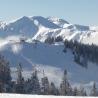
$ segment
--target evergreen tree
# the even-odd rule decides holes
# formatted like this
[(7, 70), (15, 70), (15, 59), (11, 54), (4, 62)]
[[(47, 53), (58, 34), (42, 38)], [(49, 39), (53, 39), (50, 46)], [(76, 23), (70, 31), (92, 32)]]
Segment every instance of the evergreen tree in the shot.
[(96, 83), (94, 81), (92, 89), (90, 93), (91, 96), (98, 96), (98, 91), (96, 87)]
[(78, 92), (79, 92), (78, 95), (81, 96), (87, 96), (86, 92), (82, 86), (81, 86)]
[(54, 38), (52, 37), (47, 37), (47, 40), (46, 38), (45, 43), (52, 44), (54, 43)]
[(61, 36), (57, 36), (55, 39), (55, 42), (59, 42), (63, 41), (63, 38)]
[(79, 96), (79, 91), (76, 86), (73, 90), (73, 96)]
[(0, 92), (9, 92), (10, 86), (9, 86), (11, 83), (11, 76), (10, 71), (9, 62), (4, 58), (5, 57), (0, 55)]
[(41, 89), (41, 93), (45, 95), (49, 95), (50, 91), (49, 82), (47, 77), (45, 75), (41, 80), (42, 85)]
[(72, 94), (72, 90), (70, 85), (67, 79), (67, 71), (65, 69), (63, 79), (62, 78), (62, 83), (60, 85), (60, 94), (63, 95), (71, 95)]
[(51, 82), (50, 87), (50, 94), (53, 95), (58, 95), (59, 94), (58, 90), (53, 82)]
[(25, 92), (24, 85), (24, 79), (22, 75), (22, 66), (19, 62), (19, 65), (17, 67), (17, 80), (16, 89), (16, 93), (24, 93)]
[(35, 70), (32, 74), (30, 84), (31, 85), (30, 89), (29, 89), (32, 94), (40, 94), (41, 90), (40, 92), (40, 85), (39, 80), (37, 74), (37, 70)]

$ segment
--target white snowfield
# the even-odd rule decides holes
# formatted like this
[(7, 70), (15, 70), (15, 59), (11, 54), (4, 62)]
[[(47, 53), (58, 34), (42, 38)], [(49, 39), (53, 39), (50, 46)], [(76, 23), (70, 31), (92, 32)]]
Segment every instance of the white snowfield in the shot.
[[(24, 95), (24, 94), (0, 94), (0, 98), (83, 98), (83, 96), (80, 97), (80, 96), (53, 96), (53, 95), (30, 95), (29, 94), (27, 95), (26, 94)], [(85, 97), (85, 98), (95, 98), (95, 97)], [(96, 98), (97, 98), (97, 97)]]

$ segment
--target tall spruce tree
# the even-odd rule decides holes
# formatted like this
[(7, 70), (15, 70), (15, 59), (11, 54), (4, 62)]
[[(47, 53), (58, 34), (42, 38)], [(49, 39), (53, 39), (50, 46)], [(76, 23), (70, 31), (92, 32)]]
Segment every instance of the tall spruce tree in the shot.
[(37, 73), (38, 75), (36, 68), (32, 74), (30, 84), (31, 84), (30, 91), (32, 94), (40, 94), (41, 93), (39, 80), (38, 77)]
[(9, 92), (11, 81), (11, 76), (10, 71), (9, 62), (3, 57), (5, 56), (0, 55), (0, 92)]
[(91, 96), (98, 96), (98, 91), (96, 85), (96, 83), (94, 81), (93, 86), (90, 93)]
[(19, 63), (17, 67), (17, 80), (16, 89), (16, 93), (24, 93), (25, 92), (24, 85), (24, 79), (22, 75), (22, 65)]
[(50, 95), (59, 95), (59, 91), (58, 90), (53, 82), (51, 82), (50, 87)]
[(64, 70), (64, 75), (62, 81), (60, 85), (60, 94), (63, 95), (71, 95), (72, 93), (71, 85), (69, 83), (67, 79), (67, 72), (68, 71)]
[(50, 93), (50, 86), (49, 81), (47, 75), (46, 77), (43, 69), (43, 78), (41, 78), (41, 94), (45, 95), (49, 95)]

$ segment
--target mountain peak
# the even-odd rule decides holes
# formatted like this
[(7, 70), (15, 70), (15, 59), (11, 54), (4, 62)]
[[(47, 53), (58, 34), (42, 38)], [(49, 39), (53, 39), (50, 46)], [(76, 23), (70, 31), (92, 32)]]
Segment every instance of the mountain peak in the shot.
[(47, 19), (55, 24), (61, 26), (59, 27), (63, 27), (65, 24), (69, 24), (69, 22), (63, 19), (62, 19), (55, 17), (51, 16), (53, 17), (49, 16)]
[(32, 19), (38, 21), (39, 24), (48, 28), (56, 29), (61, 27), (59, 27), (59, 26), (48, 20), (48, 19), (41, 16), (33, 16)]

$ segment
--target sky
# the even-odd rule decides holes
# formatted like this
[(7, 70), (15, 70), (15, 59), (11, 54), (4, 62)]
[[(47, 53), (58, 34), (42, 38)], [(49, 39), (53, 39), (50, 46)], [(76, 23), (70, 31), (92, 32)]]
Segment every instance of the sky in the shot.
[(41, 16), (45, 17), (52, 16), (65, 19), (67, 21), (73, 24), (90, 25), (98, 25), (98, 0), (0, 0), (0, 21), (8, 21), (16, 19), (23, 16)]

